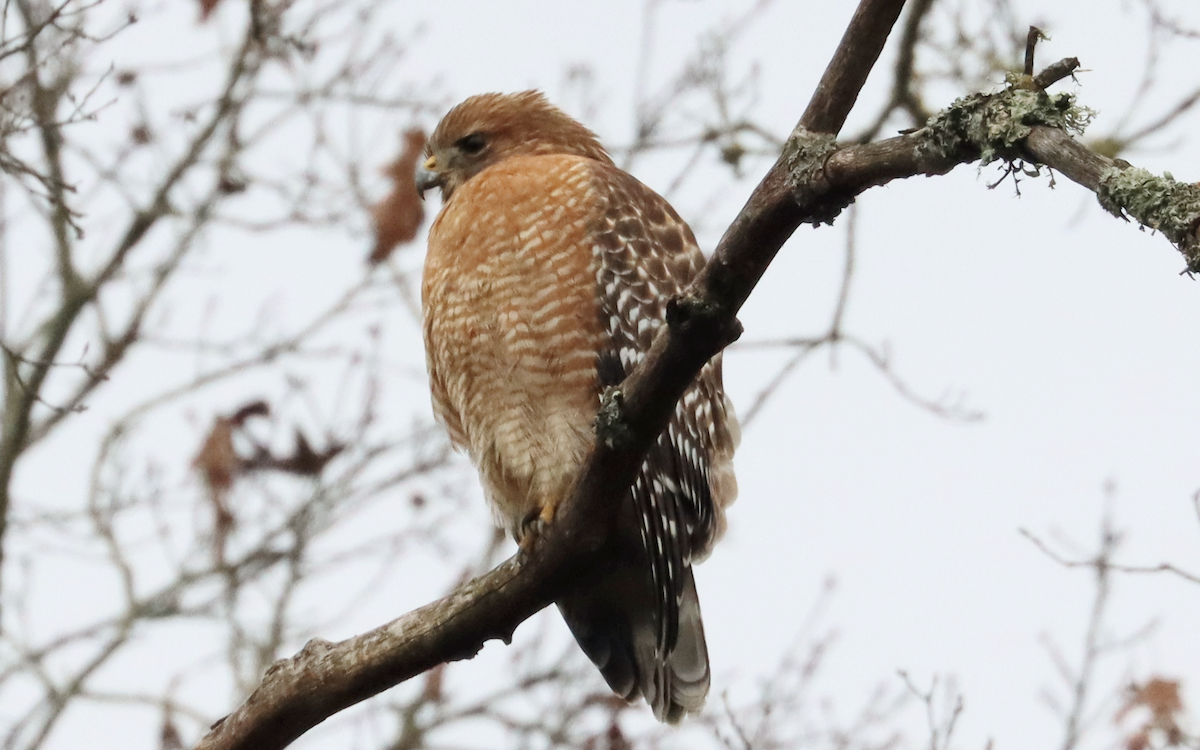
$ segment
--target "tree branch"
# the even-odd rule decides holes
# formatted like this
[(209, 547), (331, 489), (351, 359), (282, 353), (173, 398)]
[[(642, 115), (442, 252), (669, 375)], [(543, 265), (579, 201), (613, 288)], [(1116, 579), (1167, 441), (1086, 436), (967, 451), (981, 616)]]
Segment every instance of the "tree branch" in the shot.
[(904, 0), (862, 0), (857, 8), (800, 121), (800, 125), (811, 131), (836, 134), (840, 131), (860, 92), (876, 62), (892, 29), (904, 6)]
[(918, 44), (921, 40), (921, 29), (934, 5), (934, 0), (915, 0), (908, 4), (908, 13), (901, 30), (896, 59), (892, 72), (893, 82), (889, 99), (880, 110), (871, 125), (852, 139), (859, 142), (869, 142), (876, 137), (894, 111), (900, 109), (916, 122), (923, 122), (929, 115), (922, 101), (915, 74), (916, 52)]

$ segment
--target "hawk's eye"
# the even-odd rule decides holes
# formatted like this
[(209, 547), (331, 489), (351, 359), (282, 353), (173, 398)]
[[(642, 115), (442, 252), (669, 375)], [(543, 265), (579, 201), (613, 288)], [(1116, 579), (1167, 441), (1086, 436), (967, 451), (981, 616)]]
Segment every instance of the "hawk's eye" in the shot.
[(473, 133), (459, 139), (455, 145), (464, 153), (470, 155), (477, 155), (486, 147), (486, 141), (484, 137), (481, 133)]

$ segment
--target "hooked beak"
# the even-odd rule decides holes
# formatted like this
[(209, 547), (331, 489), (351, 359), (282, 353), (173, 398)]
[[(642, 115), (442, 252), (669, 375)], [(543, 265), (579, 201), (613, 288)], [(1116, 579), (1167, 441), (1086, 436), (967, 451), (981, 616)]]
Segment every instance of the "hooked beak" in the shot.
[(415, 179), (415, 185), (419, 196), (424, 200), (424, 193), (428, 190), (435, 187), (439, 188), (443, 186), (446, 177), (443, 173), (436, 171), (437, 164), (436, 157), (431, 156), (424, 165), (416, 170)]

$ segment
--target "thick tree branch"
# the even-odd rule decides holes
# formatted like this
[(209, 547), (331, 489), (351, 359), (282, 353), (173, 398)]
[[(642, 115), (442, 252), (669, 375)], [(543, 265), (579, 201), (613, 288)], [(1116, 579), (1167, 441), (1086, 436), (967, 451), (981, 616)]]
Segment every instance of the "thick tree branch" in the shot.
[[(1076, 108), (1067, 94), (1051, 97), (1036, 87), (1039, 82), (1060, 80), (1080, 64), (1073, 57), (1054, 64), (1033, 79), (1035, 91), (1014, 87), (998, 94), (968, 96), (930, 120), (928, 126), (905, 136), (834, 150), (816, 166), (799, 164), (805, 193), (821, 200), (834, 211), (868, 188), (905, 176), (943, 174), (959, 164), (997, 159), (1049, 167), (1095, 193), (1102, 206), (1111, 213), (1161, 233), (1183, 254), (1188, 273), (1200, 273), (1200, 185), (1175, 180), (1170, 174), (1158, 176), (1093, 151), (1074, 138), (1088, 118), (1086, 111)], [(818, 220), (829, 219), (816, 213)]]
[(853, 16), (800, 121), (800, 125), (811, 131), (836, 134), (840, 131), (868, 76), (875, 65), (889, 35), (904, 6), (904, 0), (862, 0)]
[(897, 56), (892, 72), (892, 87), (889, 99), (881, 108), (871, 125), (852, 139), (858, 142), (868, 142), (874, 139), (894, 112), (898, 109), (904, 112), (915, 122), (922, 122), (930, 116), (921, 100), (915, 77), (917, 44), (921, 41), (921, 30), (934, 5), (934, 0), (914, 0), (907, 5), (908, 12), (899, 37)]

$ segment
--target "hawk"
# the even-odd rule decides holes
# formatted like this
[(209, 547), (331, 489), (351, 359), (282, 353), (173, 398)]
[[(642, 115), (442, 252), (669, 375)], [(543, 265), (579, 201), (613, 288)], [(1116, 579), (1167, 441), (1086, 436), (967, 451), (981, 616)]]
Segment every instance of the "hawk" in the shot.
[[(432, 134), (417, 181), (420, 192), (438, 186), (444, 203), (430, 230), (422, 289), (424, 337), (434, 411), (455, 444), (470, 454), (498, 523), (519, 540), (541, 523), (549, 523), (596, 438), (594, 424), (604, 388), (621, 383), (648, 351), (672, 296), (683, 292), (705, 262), (690, 228), (664, 199), (615, 165), (592, 131), (550, 104), (540, 92), (473, 95), (448, 112)], [(679, 401), (669, 425), (647, 455), (619, 513), (617, 557), (598, 580), (588, 582), (556, 603), (577, 641), (615, 692), (631, 702), (643, 695), (659, 720), (673, 723), (702, 708), (710, 683), (708, 656), (691, 564), (705, 558), (725, 528), (724, 510), (737, 495), (731, 460), (739, 433), (732, 408), (723, 392), (720, 355), (707, 364)]]

